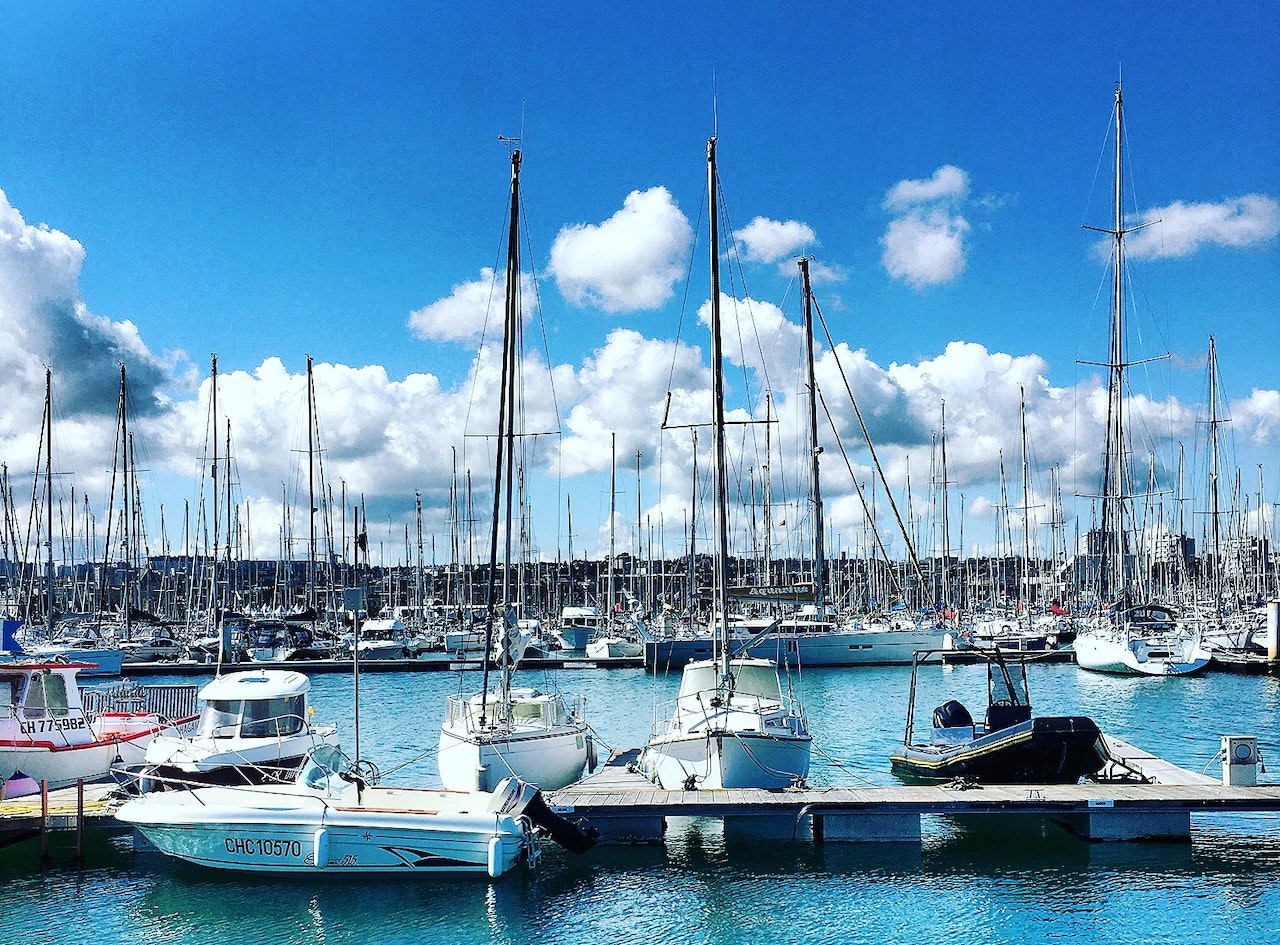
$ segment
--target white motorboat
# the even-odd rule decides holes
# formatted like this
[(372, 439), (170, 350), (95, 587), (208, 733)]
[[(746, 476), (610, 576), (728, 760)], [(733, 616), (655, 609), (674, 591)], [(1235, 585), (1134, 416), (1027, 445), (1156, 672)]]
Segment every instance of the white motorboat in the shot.
[(562, 695), (525, 687), (471, 695), (452, 695), (447, 698), (437, 757), (442, 784), (452, 790), (489, 790), (505, 777), (514, 776), (552, 791), (579, 780), (595, 748), (580, 707), (569, 708)]
[(194, 732), (188, 737), (176, 732), (158, 735), (146, 749), (141, 776), (147, 786), (202, 784), (257, 784), (291, 779), (309, 752), (320, 744), (338, 744), (335, 725), (312, 725), (308, 695), (311, 680), (303, 673), (284, 670), (248, 670), (217, 677), (200, 690), (201, 713)]
[(498, 878), (520, 862), (536, 863), (540, 849), (539, 826), (577, 853), (594, 843), (594, 835), (550, 813), (535, 787), (509, 778), (493, 792), (461, 792), (375, 785), (369, 764), (355, 765), (334, 745), (314, 749), (293, 783), (273, 785), (199, 788), (146, 794), (121, 806), (116, 818), (133, 826), (161, 853), (204, 866), (231, 870), (283, 873), (477, 873)]
[(564, 649), (572, 651), (585, 650), (590, 642), (602, 628), (604, 620), (595, 607), (573, 605), (562, 608), (556, 632)]
[(36, 782), (45, 781), (52, 787), (99, 779), (109, 774), (116, 763), (135, 764), (142, 762), (147, 746), (158, 733), (189, 720), (162, 721), (156, 714), (145, 712), (104, 712), (92, 717), (84, 708), (76, 677), (88, 668), (87, 664), (53, 661), (20, 660), (0, 663), (0, 782), (22, 774)]

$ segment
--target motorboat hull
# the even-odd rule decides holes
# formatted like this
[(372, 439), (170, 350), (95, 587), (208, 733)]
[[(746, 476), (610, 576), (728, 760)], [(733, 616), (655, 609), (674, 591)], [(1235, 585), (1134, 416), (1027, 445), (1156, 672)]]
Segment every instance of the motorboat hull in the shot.
[[(772, 660), (780, 666), (829, 667), (868, 665), (910, 665), (916, 650), (935, 648), (942, 644), (944, 630), (931, 628), (907, 629), (855, 629), (824, 632), (783, 632), (769, 635), (746, 648), (745, 656)], [(692, 661), (711, 658), (713, 638), (705, 636), (652, 641), (645, 643), (645, 662), (647, 667), (657, 670), (680, 668)], [(742, 639), (737, 645), (745, 645), (748, 640)], [(741, 654), (734, 647), (735, 657)]]
[(197, 791), (154, 794), (122, 806), (116, 817), (132, 825), (161, 853), (207, 867), (247, 872), (430, 873), (478, 873), (498, 877), (516, 865), (531, 843), (531, 826), (524, 818), (485, 810), (489, 795), (474, 795), (474, 810), (445, 792), (374, 787), (365, 789), (360, 802), (308, 797), (244, 788), (208, 788)]
[(891, 753), (891, 767), (895, 774), (912, 781), (939, 782), (959, 778), (980, 783), (1003, 784), (1070, 784), (1101, 769), (1109, 757), (1101, 731), (1093, 720), (1086, 717), (1065, 716), (1035, 718), (964, 741), (950, 744), (905, 745)]

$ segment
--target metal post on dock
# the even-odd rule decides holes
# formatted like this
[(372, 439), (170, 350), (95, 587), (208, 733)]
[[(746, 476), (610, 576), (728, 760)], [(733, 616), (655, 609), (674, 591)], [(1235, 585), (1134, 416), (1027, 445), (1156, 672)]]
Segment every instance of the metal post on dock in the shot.
[(85, 808), (84, 794), (85, 784), (83, 778), (77, 780), (77, 802), (76, 825), (76, 859), (78, 864), (83, 861), (84, 852)]
[(42, 779), (40, 783), (41, 803), (41, 823), (40, 827), (41, 837), (41, 864), (48, 862), (49, 857), (48, 815), (49, 809), (48, 784), (47, 780)]

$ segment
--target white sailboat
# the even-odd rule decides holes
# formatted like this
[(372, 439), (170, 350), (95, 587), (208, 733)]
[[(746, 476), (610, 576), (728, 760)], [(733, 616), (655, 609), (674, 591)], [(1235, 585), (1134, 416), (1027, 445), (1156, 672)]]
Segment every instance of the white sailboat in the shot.
[(498, 689), (489, 690), (490, 669), (486, 658), (480, 693), (449, 695), (440, 732), (438, 764), (442, 784), (453, 790), (489, 790), (505, 777), (515, 776), (551, 791), (581, 778), (593, 745), (581, 705), (570, 708), (559, 693), (512, 687), (514, 664), (523, 653), (525, 642), (517, 612), (513, 581), (512, 552), (518, 422), (519, 334), (521, 329), (519, 227), (521, 151), (512, 152), (512, 166), (504, 331), (487, 599), (489, 607), (484, 653), (493, 653), (493, 639), (497, 636), (500, 676)]
[(719, 276), (718, 191), (715, 151), (716, 137), (710, 138), (707, 147), (710, 218), (711, 302), (715, 507), (714, 597), (717, 623), (713, 659), (692, 661), (683, 668), (680, 690), (672, 713), (656, 726), (638, 760), (639, 770), (663, 789), (784, 788), (804, 781), (809, 769), (811, 740), (802, 705), (783, 695), (776, 664), (772, 660), (745, 657), (731, 660), (728, 605), (728, 495)]
[(1146, 588), (1132, 565), (1128, 537), (1133, 495), (1128, 465), (1125, 393), (1126, 347), (1124, 308), (1124, 237), (1138, 227), (1125, 228), (1122, 213), (1123, 101), (1119, 83), (1115, 91), (1115, 145), (1113, 226), (1109, 229), (1096, 228), (1113, 239), (1112, 309), (1108, 388), (1109, 400), (1098, 576), (1098, 611), (1080, 623), (1074, 647), (1079, 667), (1100, 672), (1163, 676), (1191, 674), (1203, 670), (1210, 660), (1197, 633), (1180, 628), (1170, 607), (1147, 600)]

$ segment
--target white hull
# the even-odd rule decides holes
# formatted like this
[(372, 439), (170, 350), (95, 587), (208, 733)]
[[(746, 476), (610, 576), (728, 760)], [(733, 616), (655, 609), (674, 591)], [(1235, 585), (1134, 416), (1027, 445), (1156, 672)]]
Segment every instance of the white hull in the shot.
[(589, 642), (586, 647), (586, 655), (592, 659), (604, 659), (637, 658), (643, 655), (644, 647), (641, 643), (618, 638), (608, 638)]
[(1192, 674), (1203, 670), (1209, 662), (1209, 655), (1195, 640), (1180, 638), (1167, 641), (1159, 639), (1139, 638), (1128, 639), (1119, 635), (1081, 631), (1073, 643), (1078, 666), (1087, 670), (1117, 674), (1165, 676)]
[(808, 775), (811, 742), (808, 737), (781, 738), (755, 733), (697, 733), (673, 734), (652, 738), (640, 758), (640, 771), (662, 789), (681, 790), (692, 784), (698, 789), (745, 788), (781, 789), (789, 787)]
[(47, 781), (50, 787), (66, 786), (80, 780), (91, 781), (100, 779), (110, 774), (113, 765), (119, 763), (127, 765), (141, 763), (150, 734), (131, 741), (120, 742), (108, 741), (54, 748), (37, 746), (0, 746), (0, 780), (7, 780), (19, 772), (37, 782)]
[(122, 806), (116, 817), (135, 826), (160, 852), (206, 867), (254, 872), (425, 873), (484, 873), (497, 877), (515, 865), (530, 843), (530, 828), (522, 818), (488, 811), (489, 795), (458, 795), (445, 792), (377, 787), (366, 788), (358, 801), (353, 788), (344, 798), (302, 793), (291, 786), (277, 789), (213, 788), (152, 794)]
[(720, 665), (707, 661), (692, 662), (683, 669), (680, 692), (671, 716), (657, 725), (638, 761), (640, 772), (664, 789), (787, 788), (803, 781), (809, 773), (811, 742), (803, 712), (787, 704), (783, 698), (775, 663), (760, 659), (740, 659), (730, 662), (734, 685), (730, 690), (720, 678)]
[(589, 735), (584, 724), (551, 729), (523, 730), (518, 728), (507, 732), (481, 733), (470, 732), (465, 724), (442, 727), (437, 759), (441, 780), (446, 789), (456, 791), (491, 790), (504, 778), (515, 776), (544, 790), (556, 790), (579, 780), (587, 763)]
[[(747, 656), (772, 660), (779, 665), (807, 667), (831, 667), (869, 665), (911, 665), (916, 649), (939, 649), (946, 631), (941, 628), (892, 629), (861, 628), (824, 631), (781, 632), (769, 635), (747, 649)], [(708, 636), (651, 642), (645, 648), (646, 664), (653, 668), (664, 669), (681, 667), (692, 661), (711, 658), (713, 640)], [(730, 647), (746, 644), (746, 639), (734, 639)]]

